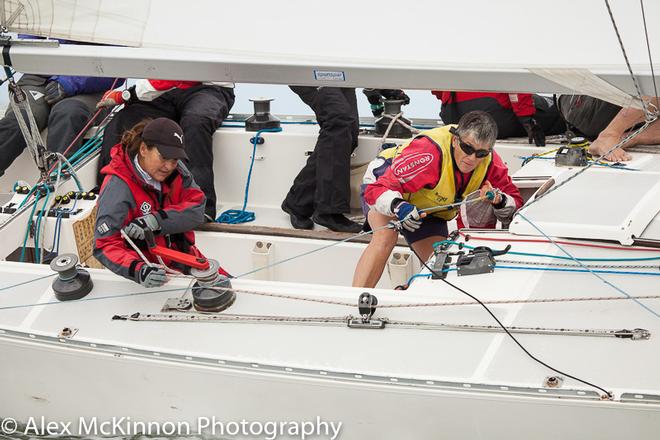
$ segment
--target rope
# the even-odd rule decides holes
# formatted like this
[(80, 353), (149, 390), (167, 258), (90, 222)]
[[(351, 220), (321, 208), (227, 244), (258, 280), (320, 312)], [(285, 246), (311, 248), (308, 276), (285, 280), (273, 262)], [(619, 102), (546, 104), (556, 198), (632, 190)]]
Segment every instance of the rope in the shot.
[(256, 217), (254, 212), (246, 211), (247, 201), (248, 203), (249, 189), (251, 180), (252, 172), (256, 154), (256, 149), (260, 135), (266, 132), (278, 132), (282, 131), (281, 127), (271, 128), (258, 130), (252, 140), (253, 146), (252, 155), (247, 178), (242, 209), (238, 210), (232, 209), (224, 211), (216, 220), (218, 223), (237, 224), (250, 222), (254, 221)]
[(659, 314), (649, 307), (641, 302), (635, 299), (629, 294), (620, 288), (605, 279), (597, 273), (589, 268), (574, 257), (560, 245), (553, 240), (535, 224), (520, 212), (517, 214), (553, 244), (565, 254), (604, 283), (635, 302), (642, 307), (658, 318), (660, 318), (660, 314)]
[[(552, 258), (571, 261), (604, 262), (621, 262), (644, 261), (651, 261), (660, 260), (660, 257), (648, 257), (626, 258), (575, 258), (558, 255), (539, 253), (535, 253), (512, 251), (510, 251), (506, 254), (513, 255), (537, 257)], [(447, 244), (454, 245), (468, 249), (475, 249), (474, 246), (469, 245), (451, 240), (444, 240), (433, 244), (433, 248)]]

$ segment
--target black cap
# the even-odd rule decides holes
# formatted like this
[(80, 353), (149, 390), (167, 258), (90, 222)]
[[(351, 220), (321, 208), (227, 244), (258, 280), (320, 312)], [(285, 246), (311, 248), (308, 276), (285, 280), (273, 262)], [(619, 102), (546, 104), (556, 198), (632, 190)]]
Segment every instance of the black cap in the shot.
[(174, 121), (165, 117), (161, 117), (149, 122), (145, 127), (142, 134), (142, 138), (144, 142), (150, 145), (154, 145), (165, 159), (189, 159), (184, 148), (183, 131), (181, 127)]

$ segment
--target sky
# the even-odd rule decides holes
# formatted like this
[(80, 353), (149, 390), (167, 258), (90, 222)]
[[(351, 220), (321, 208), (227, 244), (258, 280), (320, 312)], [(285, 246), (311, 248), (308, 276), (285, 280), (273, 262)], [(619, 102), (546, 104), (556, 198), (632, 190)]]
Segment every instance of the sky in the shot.
[[(235, 113), (253, 113), (253, 107), (250, 98), (267, 97), (276, 99), (271, 103), (271, 113), (276, 114), (313, 115), (310, 108), (301, 101), (299, 97), (286, 86), (282, 85), (236, 84), (236, 101), (230, 112)], [(406, 118), (436, 119), (440, 108), (438, 100), (428, 91), (411, 90), (405, 92), (411, 97), (411, 103), (403, 108)], [(361, 117), (372, 116), (369, 104), (365, 96), (361, 93), (361, 89), (357, 90), (359, 113)], [(5, 108), (8, 104), (7, 88), (5, 83), (0, 89), (0, 108)]]

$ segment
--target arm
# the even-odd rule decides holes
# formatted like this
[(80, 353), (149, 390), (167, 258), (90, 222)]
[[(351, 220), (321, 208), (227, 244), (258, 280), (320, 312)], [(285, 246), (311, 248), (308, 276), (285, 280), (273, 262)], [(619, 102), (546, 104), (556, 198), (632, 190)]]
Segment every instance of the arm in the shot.
[(112, 176), (102, 190), (97, 203), (97, 212), (95, 233), (94, 237), (95, 243), (93, 254), (103, 265), (115, 273), (128, 279), (139, 282), (138, 273), (144, 263), (136, 252), (125, 244), (120, 231), (128, 222), (127, 215), (134, 206), (134, 200), (128, 187), (119, 177)]
[(189, 231), (204, 223), (204, 212), (206, 200), (204, 193), (195, 182), (190, 172), (181, 161), (179, 163), (177, 171), (181, 174), (182, 180), (181, 195), (176, 197), (180, 202), (168, 205), (167, 209), (163, 209), (153, 212), (160, 226), (159, 234), (173, 234)]
[(136, 82), (136, 94), (138, 99), (142, 101), (152, 101), (162, 95), (175, 88), (185, 89), (193, 87), (200, 84), (198, 81), (178, 81), (147, 79), (143, 79)]
[(522, 207), (523, 201), (518, 189), (513, 183), (508, 173), (507, 167), (497, 153), (493, 151), (493, 160), (489, 168), (486, 179), (493, 187), (498, 189), (503, 193), (501, 200), (496, 200), (493, 206), (496, 218), (504, 224), (509, 224), (515, 211)]
[[(59, 83), (67, 96), (73, 96), (83, 94), (100, 93), (112, 88), (115, 78), (106, 78), (79, 76), (65, 76), (57, 75), (55, 76), (51, 76), (48, 81), (55, 81)], [(114, 86), (117, 87), (124, 83), (125, 79), (119, 78)]]
[(412, 141), (412, 144), (405, 149), (402, 154), (395, 159), (390, 167), (386, 169), (384, 173), (373, 182), (366, 186), (364, 196), (365, 202), (382, 214), (393, 217), (392, 202), (397, 198), (402, 199), (404, 193), (413, 193), (425, 187), (434, 187), (439, 180), (442, 156), (437, 146), (427, 138), (421, 137)]

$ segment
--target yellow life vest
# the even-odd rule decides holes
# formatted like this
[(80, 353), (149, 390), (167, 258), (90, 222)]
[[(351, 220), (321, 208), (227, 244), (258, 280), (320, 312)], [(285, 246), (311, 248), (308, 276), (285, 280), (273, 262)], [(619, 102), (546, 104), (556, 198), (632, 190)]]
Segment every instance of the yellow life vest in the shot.
[[(438, 206), (456, 203), (456, 194), (454, 168), (451, 149), (452, 149), (451, 141), (453, 136), (448, 129), (457, 125), (449, 125), (441, 127), (424, 131), (406, 143), (399, 146), (386, 149), (378, 155), (383, 158), (395, 160), (416, 138), (425, 137), (432, 141), (442, 153), (442, 167), (437, 185), (431, 189), (424, 188), (414, 193), (404, 193), (403, 198), (421, 209), (434, 208)], [(492, 153), (479, 163), (473, 172), (469, 181), (463, 192), (460, 196), (462, 201), (464, 196), (478, 190), (482, 185), (492, 159)], [(457, 216), (458, 208), (439, 210), (429, 214), (445, 220), (450, 220)]]

